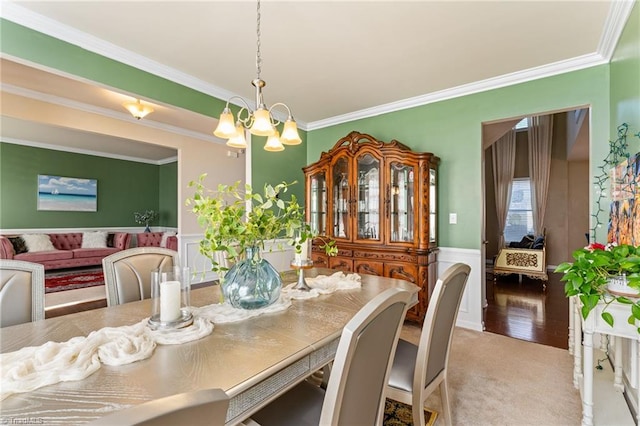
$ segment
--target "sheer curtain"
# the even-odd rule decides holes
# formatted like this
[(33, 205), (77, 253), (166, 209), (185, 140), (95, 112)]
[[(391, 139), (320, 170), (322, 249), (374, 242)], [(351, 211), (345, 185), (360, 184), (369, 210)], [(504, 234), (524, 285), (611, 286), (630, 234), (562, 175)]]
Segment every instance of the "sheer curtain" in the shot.
[(515, 165), (516, 135), (515, 129), (512, 129), (495, 142), (492, 146), (492, 154), (493, 174), (496, 209), (498, 221), (499, 238), (498, 249), (505, 246), (504, 232), (511, 194), (511, 183), (513, 179)]
[(543, 116), (529, 117), (528, 141), (529, 169), (533, 206), (533, 217), (534, 231), (536, 236), (542, 234), (544, 229), (544, 218), (546, 209), (548, 189), (550, 173), (552, 141), (553, 119), (552, 115)]

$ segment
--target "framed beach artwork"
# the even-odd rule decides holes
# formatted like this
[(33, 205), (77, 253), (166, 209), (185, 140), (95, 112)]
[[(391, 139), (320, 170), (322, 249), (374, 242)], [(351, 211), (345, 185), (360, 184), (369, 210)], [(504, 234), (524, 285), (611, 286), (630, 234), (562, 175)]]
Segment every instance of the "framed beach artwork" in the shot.
[(38, 175), (38, 186), (37, 209), (48, 211), (72, 211), (97, 212), (97, 180), (93, 179), (77, 178), (46, 175)]

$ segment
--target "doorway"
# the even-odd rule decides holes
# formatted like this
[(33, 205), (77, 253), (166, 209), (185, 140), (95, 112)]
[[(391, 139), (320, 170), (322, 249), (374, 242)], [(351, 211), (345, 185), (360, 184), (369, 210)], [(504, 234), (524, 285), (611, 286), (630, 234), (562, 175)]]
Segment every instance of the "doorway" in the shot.
[[(570, 260), (572, 251), (587, 244), (589, 232), (589, 145), (589, 108), (569, 110), (534, 115), (550, 115), (553, 122), (550, 175), (546, 209), (544, 216), (546, 267), (549, 279), (545, 288), (540, 280), (516, 274), (493, 276), (493, 262), (499, 251), (499, 231), (493, 179), (492, 144), (517, 125), (515, 136), (515, 163), (513, 179), (519, 182), (516, 187), (529, 180), (528, 127), (522, 124), (523, 117), (516, 117), (489, 123), (483, 123), (483, 160), (484, 220), (482, 253), (485, 261), (484, 302), (483, 318), (486, 331), (524, 340), (567, 349), (568, 333), (568, 300), (564, 294), (564, 283), (560, 281), (561, 275), (552, 272), (558, 264)], [(518, 207), (511, 203), (508, 208), (505, 244), (518, 241), (531, 231), (521, 227), (523, 219)]]

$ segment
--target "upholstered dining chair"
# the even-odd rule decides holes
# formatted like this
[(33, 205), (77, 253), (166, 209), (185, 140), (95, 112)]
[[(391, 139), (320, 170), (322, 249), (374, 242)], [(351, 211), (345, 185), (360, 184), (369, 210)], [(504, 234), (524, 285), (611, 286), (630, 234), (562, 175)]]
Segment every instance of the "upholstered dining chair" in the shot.
[(151, 298), (151, 270), (170, 270), (174, 265), (178, 265), (178, 252), (169, 249), (156, 247), (140, 247), (119, 251), (102, 259), (105, 283), (107, 306), (111, 306)]
[(45, 294), (44, 265), (18, 260), (0, 259), (0, 327), (4, 327), (28, 322), (41, 320), (45, 318), (44, 296)]
[(307, 381), (302, 382), (252, 416), (252, 420), (263, 426), (275, 425), (279, 426), (328, 425), (382, 425), (385, 401), (385, 388), (392, 359), (411, 295), (408, 291), (393, 288), (385, 291), (370, 301), (347, 323), (342, 332), (326, 390)]
[(404, 340), (400, 339), (397, 346), (387, 388), (386, 397), (412, 406), (413, 424), (417, 426), (425, 426), (423, 405), (427, 397), (439, 386), (442, 402), (444, 423), (448, 425), (452, 422), (447, 383), (447, 371), (453, 331), (462, 297), (471, 268), (467, 264), (457, 263), (447, 269), (438, 280), (434, 288), (427, 310), (418, 346)]
[(178, 394), (154, 400), (116, 412), (89, 423), (92, 426), (174, 426), (178, 425), (201, 426), (220, 426), (225, 424), (226, 417), (229, 404), (229, 399), (225, 392), (220, 389), (207, 389)]

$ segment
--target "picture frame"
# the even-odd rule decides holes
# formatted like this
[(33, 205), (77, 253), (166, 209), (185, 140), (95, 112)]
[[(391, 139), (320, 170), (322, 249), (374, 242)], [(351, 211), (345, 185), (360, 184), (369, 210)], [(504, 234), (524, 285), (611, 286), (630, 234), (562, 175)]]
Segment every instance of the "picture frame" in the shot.
[(38, 175), (37, 211), (64, 211), (97, 212), (97, 180), (84, 178), (66, 177), (50, 175)]

